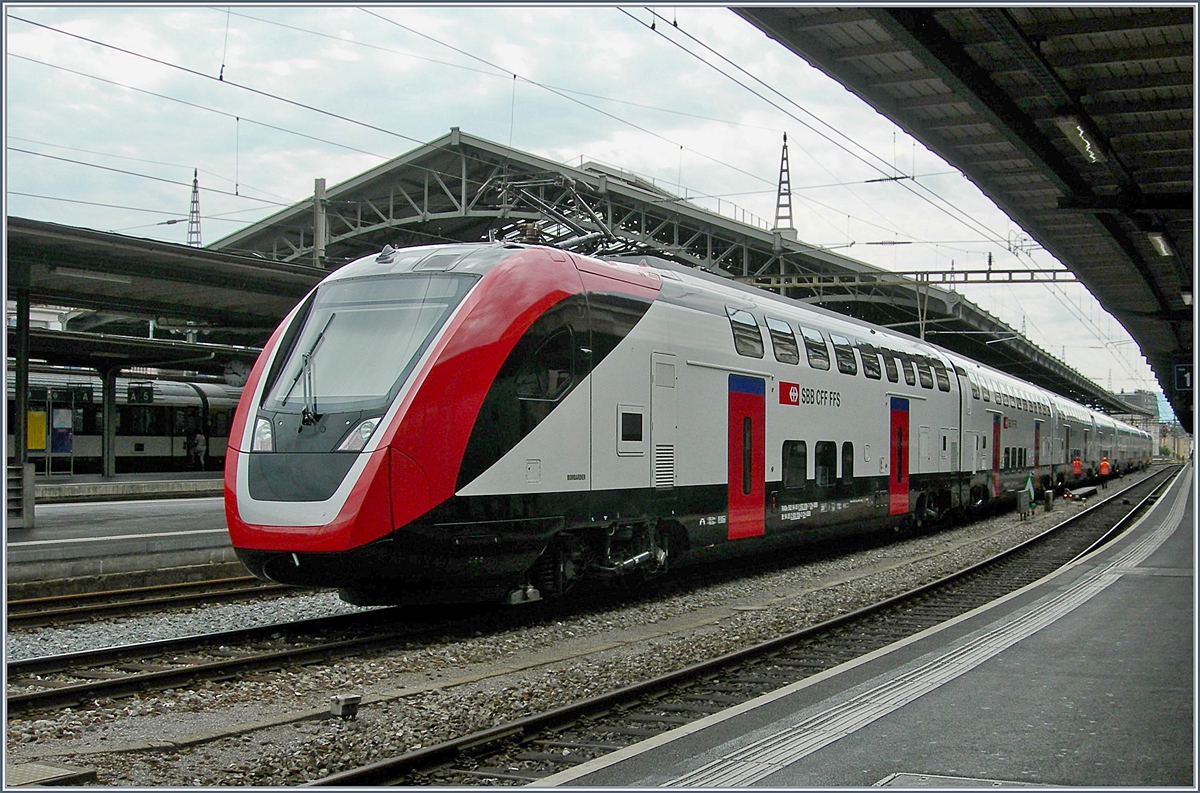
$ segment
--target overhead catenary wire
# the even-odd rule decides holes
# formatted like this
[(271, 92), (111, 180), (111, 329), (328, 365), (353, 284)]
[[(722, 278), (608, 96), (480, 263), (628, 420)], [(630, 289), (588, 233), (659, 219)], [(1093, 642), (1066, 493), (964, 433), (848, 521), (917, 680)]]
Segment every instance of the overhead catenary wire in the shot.
[(387, 156), (285, 127), (238, 115), (197, 103), (140, 88), (59, 65), (49, 63), (18, 54), (8, 53), (7, 58), (14, 58), (76, 75), (131, 91), (187, 106), (229, 118), (239, 118), (255, 125), (366, 155), (386, 160)]
[[(340, 44), (353, 46), (391, 54), (395, 54), (437, 65), (467, 71), (483, 76), (509, 80), (512, 73), (491, 71), (421, 55), (405, 50), (382, 46), (355, 39), (349, 39), (274, 20), (266, 19), (234, 11), (233, 15), (252, 21), (334, 41)], [(551, 88), (566, 93), (678, 116), (698, 119), (738, 127), (752, 128), (781, 133), (783, 129), (739, 122), (730, 119), (699, 114), (676, 109), (641, 103), (621, 98), (587, 92), (558, 85), (546, 84)]]
[[(666, 35), (665, 31), (653, 26), (648, 26), (624, 9), (618, 9), (642, 25), (648, 27), (658, 35), (688, 53), (700, 61), (774, 107), (818, 134), (827, 140), (858, 159), (866, 165), (871, 165), (857, 155), (820, 132), (771, 100), (765, 97), (686, 48)], [(810, 113), (792, 99), (768, 84), (742, 67), (679, 27), (677, 23), (673, 23), (671, 27), (677, 30), (685, 36), (750, 77), (795, 107), (813, 118), (848, 141), (882, 162), (886, 165), (885, 161), (876, 154)], [(951, 217), (966, 225), (974, 231), (981, 233), (995, 245), (1005, 247), (1005, 241), (1001, 239), (984, 224), (955, 207), (927, 186), (912, 180), (913, 184), (931, 196), (938, 202), (933, 205)], [(1101, 330), (1089, 321), (1089, 330), (1095, 338), (1108, 344), (1109, 342)], [(1065, 306), (1069, 306), (1069, 301), (1063, 301), (1055, 291), (1062, 289), (1051, 284), (1051, 293)], [(666, 19), (652, 9), (647, 9), (657, 19)], [(917, 195), (913, 188), (905, 182), (901, 186)], [(1018, 256), (1018, 261), (1028, 269), (1035, 263), (1031, 262), (1027, 266)], [(899, 176), (892, 163), (892, 177)], [(893, 146), (895, 147), (895, 129), (893, 125)], [(876, 168), (878, 170), (886, 175), (886, 171)]]
[[(236, 175), (235, 178), (235, 190), (239, 180), (236, 180)], [(227, 9), (227, 11), (227, 23), (228, 23), (228, 19), (229, 13)], [(227, 33), (228, 31), (228, 24), (227, 25)]]
[[(7, 147), (8, 151), (21, 153), (122, 174), (191, 188), (192, 184), (188, 182), (182, 182), (161, 177), (124, 170), (87, 162), (14, 147)], [(206, 191), (246, 200), (255, 201), (275, 206), (286, 206), (283, 203), (250, 196), (238, 196), (231, 192), (213, 188), (205, 187)]]
[[(582, 101), (545, 84), (526, 77), (518, 77), (523, 81), (587, 108), (606, 117), (674, 146), (683, 145), (658, 133)], [(370, 9), (362, 8), (360, 10), (392, 25), (497, 69), (503, 68), (481, 57), (480, 57), (374, 12)], [(771, 184), (770, 180), (700, 151), (687, 148), (695, 154), (717, 164), (757, 180)], [(510, 73), (518, 76), (510, 70), (504, 70)]]
[[(673, 39), (663, 31), (649, 25), (623, 9), (617, 9), (639, 24), (650, 29), (665, 40), (682, 50), (784, 114), (884, 176), (894, 177), (896, 173), (893, 165), (825, 122), (819, 119), (790, 98), (676, 25), (671, 27), (767, 88), (790, 104), (819, 122), (879, 161), (883, 166), (875, 165), (818, 130), (786, 109), (722, 70)], [(985, 226), (969, 216), (956, 216), (957, 208), (923, 186), (922, 187), (944, 205), (933, 204), (937, 209), (976, 232), (988, 236), (991, 232)], [(648, 9), (658, 19), (665, 19), (652, 10)], [(995, 244), (1002, 244), (997, 238)], [(900, 228), (894, 230), (904, 233)], [(901, 185), (911, 191), (907, 185)]]

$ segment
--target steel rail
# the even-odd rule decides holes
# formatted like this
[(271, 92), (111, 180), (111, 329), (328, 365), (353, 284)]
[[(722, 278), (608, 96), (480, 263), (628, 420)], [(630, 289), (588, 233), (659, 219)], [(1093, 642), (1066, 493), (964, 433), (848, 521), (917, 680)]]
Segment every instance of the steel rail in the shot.
[(247, 576), (203, 581), (189, 582), (95, 592), (81, 593), (7, 601), (7, 615), (8, 626), (32, 627), (49, 624), (62, 624), (101, 616), (140, 612), (156, 608), (205, 602), (225, 601), (298, 590), (287, 585), (266, 583)]

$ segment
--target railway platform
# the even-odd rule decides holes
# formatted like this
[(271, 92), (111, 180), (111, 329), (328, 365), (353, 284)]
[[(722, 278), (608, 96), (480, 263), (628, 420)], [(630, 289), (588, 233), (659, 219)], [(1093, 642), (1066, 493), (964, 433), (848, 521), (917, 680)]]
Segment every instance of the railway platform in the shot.
[(1195, 635), (1195, 475), (1190, 465), (1149, 511), (1112, 543), (1060, 571), (1006, 597), (915, 636), (772, 693), (540, 781), (534, 786), (641, 787), (836, 787), (1155, 786), (1196, 786)]
[(5, 534), (6, 582), (9, 599), (40, 597), (106, 588), (122, 588), (247, 574), (233, 552), (225, 522), (222, 473), (216, 471), (179, 474), (129, 474), (106, 480), (98, 476), (55, 477), (35, 487), (58, 488), (44, 497), (38, 493), (33, 526), (7, 527)]
[(122, 474), (107, 479), (99, 474), (39, 476), (34, 480), (34, 495), (35, 507), (39, 504), (136, 499), (221, 496), (223, 492), (223, 470), (207, 471), (138, 473)]

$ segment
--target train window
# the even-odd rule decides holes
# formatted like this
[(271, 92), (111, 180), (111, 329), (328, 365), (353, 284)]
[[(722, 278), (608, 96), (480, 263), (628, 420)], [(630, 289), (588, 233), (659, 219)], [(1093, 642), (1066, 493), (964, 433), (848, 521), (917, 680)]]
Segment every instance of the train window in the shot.
[(624, 412), (621, 416), (621, 440), (627, 442), (639, 442), (643, 440), (643, 416), (639, 413)]
[(832, 486), (836, 481), (837, 447), (836, 442), (820, 441), (815, 444), (815, 473), (817, 485), (824, 487)]
[(983, 401), (990, 401), (990, 390), (985, 379), (980, 378), (980, 387)]
[(619, 404), (618, 409), (618, 441), (617, 448), (618, 456), (641, 456), (644, 452), (644, 410), (643, 406)]
[(871, 379), (881, 379), (881, 371), (878, 352), (874, 346), (860, 340), (857, 344), (862, 362), (864, 375)]
[(894, 383), (898, 382), (898, 373), (895, 355), (891, 350), (883, 349), (882, 354), (887, 377), (890, 382)]
[(1010, 466), (1010, 457), (1011, 447), (1005, 447), (1003, 451), (1003, 468), (1007, 470)]
[(913, 362), (909, 356), (903, 355), (900, 360), (906, 384), (909, 386), (916, 386), (916, 374)]
[(842, 481), (847, 484), (851, 482), (853, 478), (854, 462), (854, 450), (852, 442), (844, 442), (842, 445)]
[(942, 362), (933, 358), (931, 361), (938, 389), (944, 392), (949, 392), (951, 388), (948, 375), (948, 372)]
[(842, 374), (856, 375), (858, 370), (857, 364), (853, 350), (848, 339), (842, 336), (831, 334), (829, 338), (833, 345), (838, 368)]
[(517, 396), (522, 399), (546, 400), (553, 401), (565, 394), (573, 380), (575, 346), (572, 332), (569, 327), (563, 327), (553, 332), (539, 344), (533, 353), (521, 366), (515, 380)]
[(980, 387), (974, 376), (968, 373), (968, 378), (973, 398), (977, 400), (980, 399)]
[(727, 307), (727, 313), (730, 320), (735, 344), (736, 351), (741, 355), (758, 358), (764, 358), (764, 343), (755, 317), (748, 311)]
[(118, 405), (118, 422), (116, 434), (125, 435), (152, 436), (168, 436), (168, 408), (163, 407)]
[[(422, 354), (476, 280), (473, 276), (412, 275), (407, 274), (331, 280), (319, 287), (302, 329), (278, 355), (287, 359), (271, 370), (273, 377), (279, 377), (267, 389), (263, 406), (270, 410), (301, 412), (305, 408), (325, 413), (375, 409), (388, 404)], [(306, 392), (305, 381), (316, 389)]]
[(916, 365), (920, 380), (921, 387), (931, 389), (934, 387), (934, 381), (930, 365), (928, 360), (922, 356), (916, 360)]
[(826, 370), (830, 369), (830, 358), (824, 338), (819, 330), (801, 327), (801, 331), (804, 341), (809, 365), (813, 368)]
[(783, 485), (785, 489), (793, 490), (803, 488), (807, 481), (807, 446), (805, 441), (785, 441), (783, 445)]
[(783, 321), (767, 317), (766, 322), (771, 339), (776, 360), (782, 363), (795, 365), (799, 363), (799, 355), (798, 346), (793, 332), (789, 324)]
[(210, 411), (209, 420), (209, 434), (216, 437), (224, 437), (228, 435), (232, 417), (231, 412), (227, 410)]
[(752, 420), (750, 416), (744, 416), (743, 421), (743, 428), (742, 449), (743, 453), (742, 468), (742, 489), (743, 495), (750, 495), (752, 490), (752, 463), (753, 437)]

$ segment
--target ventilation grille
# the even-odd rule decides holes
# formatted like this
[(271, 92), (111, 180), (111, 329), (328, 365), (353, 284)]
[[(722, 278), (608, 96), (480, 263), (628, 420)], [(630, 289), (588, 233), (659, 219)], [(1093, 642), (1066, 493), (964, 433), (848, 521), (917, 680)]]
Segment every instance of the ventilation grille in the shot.
[(675, 449), (673, 445), (654, 445), (654, 488), (673, 488), (675, 483)]

